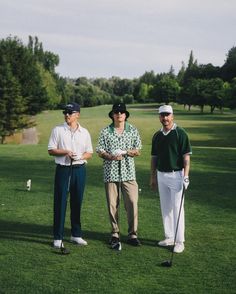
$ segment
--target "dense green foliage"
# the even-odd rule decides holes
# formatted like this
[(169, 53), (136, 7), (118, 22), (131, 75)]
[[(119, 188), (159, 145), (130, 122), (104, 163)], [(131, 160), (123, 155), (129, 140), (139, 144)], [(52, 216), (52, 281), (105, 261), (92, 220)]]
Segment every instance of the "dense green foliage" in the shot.
[(75, 80), (70, 80), (66, 86), (70, 90), (66, 99), (77, 101), (83, 106), (92, 106), (111, 103), (117, 100), (121, 100), (126, 103), (142, 102), (151, 102), (164, 103), (177, 102), (181, 104), (187, 105), (189, 110), (193, 106), (198, 106), (203, 111), (205, 106), (210, 106), (211, 114), (217, 108), (221, 110), (224, 106), (232, 109), (236, 108), (235, 82), (236, 74), (236, 67), (235, 63), (236, 57), (236, 46), (229, 50), (225, 64), (221, 67), (216, 67), (211, 64), (198, 64), (191, 51), (187, 67), (184, 64), (176, 76), (172, 66), (169, 72), (156, 74), (152, 71), (144, 73), (141, 77), (134, 79), (124, 79), (117, 77), (107, 78), (99, 78), (91, 79), (84, 77), (80, 77)]
[(134, 103), (155, 102), (159, 104), (177, 102), (186, 106), (190, 110), (192, 106), (198, 106), (203, 113), (205, 106), (209, 106), (212, 114), (216, 108), (221, 110), (225, 107), (236, 108), (236, 47), (232, 47), (229, 51), (223, 67), (216, 67), (211, 64), (198, 64), (191, 51), (187, 66), (183, 65), (176, 75), (171, 65), (169, 72), (156, 74), (152, 71), (146, 72), (138, 78), (130, 79), (117, 77), (105, 78), (94, 78), (80, 77), (73, 79), (60, 77), (55, 70), (59, 63), (59, 56), (49, 51), (44, 51), (42, 43), (37, 38), (29, 36), (28, 44), (24, 45), (17, 37), (9, 37), (0, 41), (0, 102), (1, 106), (0, 113), (0, 132), (1, 142), (4, 142), (5, 137), (32, 124), (32, 116), (46, 109), (57, 109), (69, 101), (75, 101), (85, 107), (90, 107), (98, 105), (110, 104), (121, 100), (126, 103)]
[(29, 43), (26, 47), (17, 37), (0, 40), (0, 118), (0, 133), (1, 141), (4, 142), (5, 137), (14, 133), (15, 131), (32, 125), (32, 116), (40, 112), (45, 109), (55, 108), (61, 101), (61, 96), (59, 91), (60, 79), (55, 73), (55, 67), (59, 62), (59, 57), (50, 52), (44, 52), (42, 45), (37, 38), (29, 37)]
[[(185, 198), (186, 236), (186, 250), (181, 254), (175, 254), (172, 268), (163, 268), (159, 264), (170, 257), (170, 251), (156, 246), (157, 240), (163, 239), (163, 232), (158, 195), (150, 190), (149, 185), (151, 136), (160, 126), (156, 110), (156, 104), (152, 105), (129, 105), (130, 116), (129, 121), (139, 128), (143, 143), (142, 155), (136, 159), (137, 179), (140, 188), (139, 207), (139, 237), (142, 243), (140, 248), (131, 247), (126, 243), (127, 223), (123, 203), (121, 207), (121, 226), (122, 250), (120, 254), (111, 250), (107, 243), (110, 231), (102, 174), (102, 161), (95, 153), (87, 166), (87, 182), (82, 213), (82, 221), (84, 236), (89, 245), (85, 248), (77, 247), (69, 242), (70, 230), (69, 208), (68, 206), (65, 233), (65, 245), (72, 253), (67, 256), (59, 255), (52, 247), (52, 222), (54, 165), (53, 158), (47, 155), (47, 142), (52, 127), (64, 120), (61, 111), (45, 111), (36, 117), (40, 140), (40, 145), (0, 145), (1, 162), (0, 172), (0, 293), (35, 294), (47, 293), (120, 294), (156, 294), (163, 293), (186, 294), (203, 294), (207, 293), (222, 294), (235, 294), (235, 257), (236, 233), (234, 226), (236, 219), (235, 211), (236, 207), (235, 188), (236, 166), (236, 136), (236, 113), (225, 109), (222, 114), (217, 110), (212, 114), (207, 111), (202, 115), (195, 106), (190, 113), (181, 106), (174, 105), (175, 117), (176, 122), (188, 131), (193, 147), (193, 153), (191, 161), (190, 185)], [(95, 148), (100, 129), (111, 121), (108, 115), (111, 105), (81, 109), (81, 124), (90, 130)], [(32, 178), (32, 191), (26, 191), (26, 182), (28, 178)]]

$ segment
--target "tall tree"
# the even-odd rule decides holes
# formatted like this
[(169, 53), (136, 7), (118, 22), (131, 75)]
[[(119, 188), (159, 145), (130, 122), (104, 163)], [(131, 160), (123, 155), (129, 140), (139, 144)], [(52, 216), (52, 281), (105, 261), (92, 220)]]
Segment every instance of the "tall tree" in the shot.
[(10, 64), (6, 62), (1, 57), (0, 74), (0, 131), (1, 143), (4, 143), (5, 137), (14, 134), (18, 130), (31, 126), (32, 122), (29, 117), (25, 114), (27, 107), (25, 101), (21, 95), (20, 83), (17, 80), (12, 74)]
[(215, 79), (210, 79), (206, 80), (205, 93), (206, 100), (206, 104), (210, 106), (211, 110), (211, 112), (212, 114), (215, 108), (219, 108), (221, 110), (223, 106), (223, 96), (224, 92), (223, 87), (224, 83), (222, 79), (218, 78), (213, 78)]

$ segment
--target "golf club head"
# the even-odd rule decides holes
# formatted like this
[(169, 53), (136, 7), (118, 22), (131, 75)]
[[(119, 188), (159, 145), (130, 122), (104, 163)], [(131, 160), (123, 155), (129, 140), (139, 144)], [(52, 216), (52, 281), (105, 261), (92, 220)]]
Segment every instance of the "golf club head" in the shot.
[(69, 249), (67, 249), (63, 247), (60, 248), (61, 252), (62, 255), (66, 255), (70, 253)]
[(111, 244), (111, 248), (114, 250), (121, 251), (122, 248), (121, 243), (122, 242), (119, 242)]
[(161, 263), (161, 266), (166, 267), (171, 267), (172, 265), (172, 261), (168, 260), (164, 261)]
[(66, 249), (64, 246), (62, 240), (61, 243), (60, 251), (62, 255), (66, 255), (70, 253), (69, 249)]

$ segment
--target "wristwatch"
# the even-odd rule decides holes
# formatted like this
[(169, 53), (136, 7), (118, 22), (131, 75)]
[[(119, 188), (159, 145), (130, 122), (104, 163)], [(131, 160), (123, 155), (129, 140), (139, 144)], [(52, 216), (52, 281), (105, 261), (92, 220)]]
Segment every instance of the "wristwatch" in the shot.
[(185, 183), (189, 183), (189, 177), (185, 177), (184, 180)]

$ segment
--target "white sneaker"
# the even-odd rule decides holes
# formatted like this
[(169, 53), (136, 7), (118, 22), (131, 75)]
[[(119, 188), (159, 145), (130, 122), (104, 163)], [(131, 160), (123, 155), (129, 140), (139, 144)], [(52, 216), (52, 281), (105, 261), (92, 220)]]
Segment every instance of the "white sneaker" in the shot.
[(62, 247), (63, 249), (64, 247), (64, 243), (63, 245), (62, 240), (54, 240), (53, 242), (53, 246), (54, 248), (58, 248), (58, 249)]
[(78, 244), (76, 245), (85, 246), (89, 244), (85, 241), (85, 240), (80, 237), (75, 237), (71, 236), (71, 242)]
[(170, 246), (174, 245), (174, 243), (173, 239), (169, 238), (166, 239), (158, 242), (158, 245), (161, 246), (165, 247), (166, 246)]
[(176, 243), (173, 250), (175, 253), (182, 253), (183, 252), (185, 247), (184, 244), (185, 243)]

